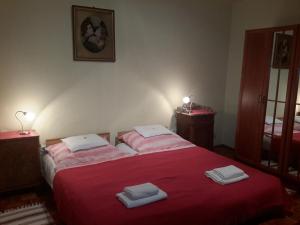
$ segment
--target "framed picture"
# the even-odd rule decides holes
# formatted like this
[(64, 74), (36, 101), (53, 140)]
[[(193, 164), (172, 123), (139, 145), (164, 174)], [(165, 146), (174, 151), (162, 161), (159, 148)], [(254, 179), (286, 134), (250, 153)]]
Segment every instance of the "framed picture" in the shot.
[(277, 33), (276, 36), (275, 41), (275, 45), (273, 59), (273, 63), (272, 67), (275, 68), (289, 68), (291, 58), (292, 40), (292, 35), (282, 34)]
[(73, 56), (74, 60), (82, 61), (102, 61), (115, 62), (115, 44), (114, 11), (112, 10), (96, 8), (86, 7), (73, 5), (72, 8), (73, 35)]

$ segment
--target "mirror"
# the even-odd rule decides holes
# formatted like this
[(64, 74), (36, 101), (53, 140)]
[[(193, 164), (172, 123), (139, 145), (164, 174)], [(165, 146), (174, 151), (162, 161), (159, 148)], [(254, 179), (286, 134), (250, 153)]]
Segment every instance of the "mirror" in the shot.
[[(278, 39), (281, 40), (280, 38), (285, 37), (291, 38), (293, 34), (293, 31), (287, 31), (283, 32), (276, 32), (274, 33), (272, 57), (272, 61), (270, 69), (268, 92), (268, 96), (264, 100), (266, 104), (266, 109), (264, 125), (264, 130), (262, 140), (262, 144), (261, 157), (260, 161), (262, 166), (266, 167), (271, 170), (278, 171), (279, 169), (279, 162), (282, 140), (282, 131), (284, 120), (284, 115), (286, 103), (287, 91), (289, 72), (288, 66), (282, 64), (286, 62), (282, 58), (278, 58)], [(300, 101), (300, 94), (299, 96), (299, 103)]]
[(290, 147), (288, 151), (287, 168), (287, 173), (292, 176), (298, 179), (299, 179), (300, 165), (300, 86), (299, 77), (298, 80), (298, 87), (296, 105), (295, 110), (295, 114), (293, 126), (293, 131), (292, 138), (290, 141)]

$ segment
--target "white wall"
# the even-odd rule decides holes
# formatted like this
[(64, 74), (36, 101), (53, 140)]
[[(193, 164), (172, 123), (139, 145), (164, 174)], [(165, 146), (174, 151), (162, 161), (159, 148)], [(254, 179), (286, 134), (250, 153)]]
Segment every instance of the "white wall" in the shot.
[(224, 118), (223, 137), (222, 142), (230, 146), (234, 146), (235, 131), (236, 125), (236, 121), (240, 83), (242, 63), (242, 58), (244, 38), (244, 34), (245, 30), (250, 29), (298, 24), (300, 23), (300, 15), (299, 11), (300, 7), (300, 0), (239, 0), (234, 2), (232, 12), (232, 19), (230, 41), (228, 61), (228, 66), (226, 84), (226, 92), (224, 112)]
[[(83, 1), (59, 0), (0, 0), (0, 25), (1, 29), (0, 56), (0, 130), (14, 130), (19, 128), (13, 115), (16, 110), (27, 110), (35, 112), (38, 116), (33, 126), (41, 135), (42, 140), (49, 138), (81, 133), (109, 131), (115, 133), (119, 130), (129, 129), (135, 124), (160, 123), (169, 126), (173, 110), (180, 104), (183, 96), (190, 94), (195, 96), (194, 100), (199, 103), (213, 107), (217, 112), (215, 145), (221, 142), (222, 114), (223, 110), (231, 14), (231, 1), (227, 0), (191, 0), (187, 1), (177, 0), (87, 0)], [(103, 8), (114, 9), (116, 24), (116, 63), (72, 61), (71, 4)]]

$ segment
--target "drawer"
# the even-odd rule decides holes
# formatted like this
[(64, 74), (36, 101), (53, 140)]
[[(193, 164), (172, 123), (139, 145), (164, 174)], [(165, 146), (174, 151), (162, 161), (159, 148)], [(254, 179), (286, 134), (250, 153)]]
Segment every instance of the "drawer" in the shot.
[(0, 140), (0, 157), (1, 161), (0, 168), (0, 191), (6, 191), (15, 190), (20, 188), (32, 186), (40, 182), (41, 182), (40, 166), (39, 147), (39, 140), (37, 136), (33, 138), (24, 138), (5, 140)]

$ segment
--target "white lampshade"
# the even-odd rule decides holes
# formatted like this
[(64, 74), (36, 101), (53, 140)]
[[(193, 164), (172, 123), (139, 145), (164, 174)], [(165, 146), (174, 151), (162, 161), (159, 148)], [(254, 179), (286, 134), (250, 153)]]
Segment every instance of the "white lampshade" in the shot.
[(24, 114), (25, 119), (29, 122), (33, 121), (35, 118), (35, 114), (31, 112), (25, 112), (25, 116)]
[(182, 100), (184, 104), (185, 103), (186, 104), (190, 102), (190, 100), (191, 100), (189, 96), (185, 96)]

